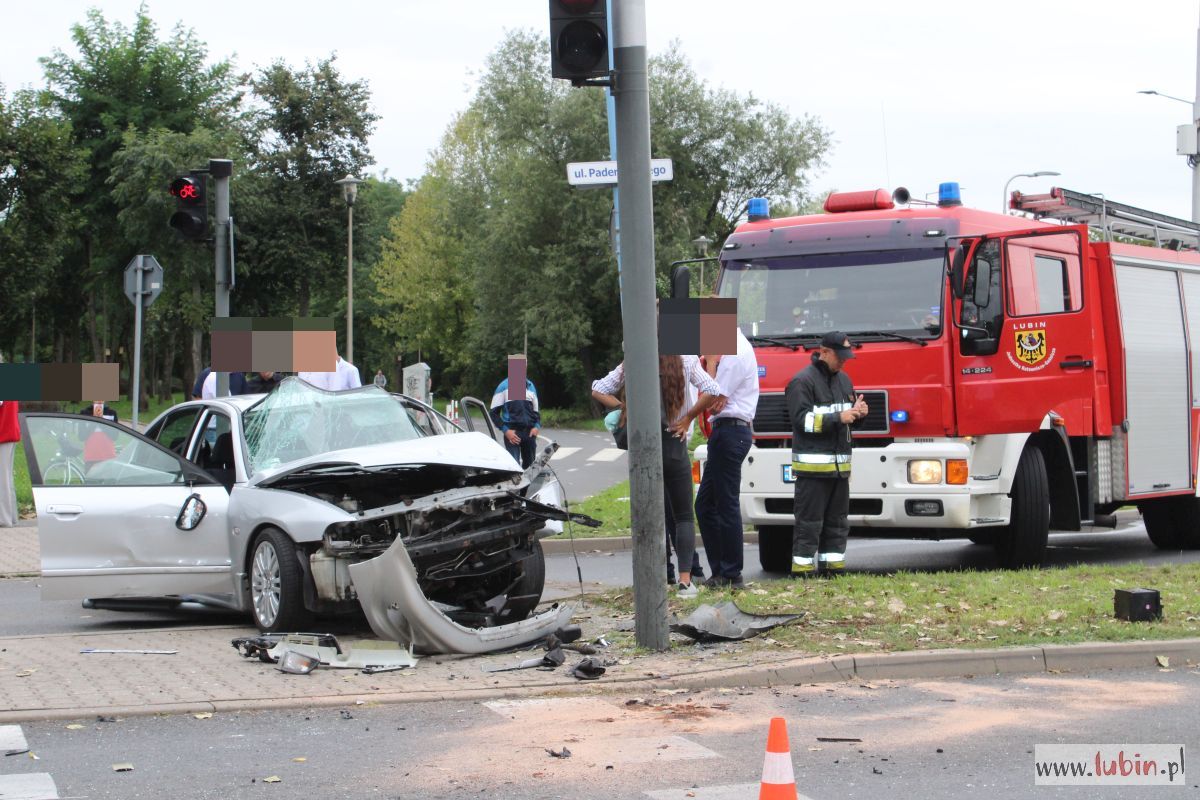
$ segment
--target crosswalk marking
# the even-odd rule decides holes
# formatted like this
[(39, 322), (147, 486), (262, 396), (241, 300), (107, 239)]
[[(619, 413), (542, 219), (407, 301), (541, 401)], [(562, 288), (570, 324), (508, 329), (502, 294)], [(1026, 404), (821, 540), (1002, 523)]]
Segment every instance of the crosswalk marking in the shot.
[[(0, 725), (0, 751), (21, 750), (26, 749), (27, 745), (21, 726), (17, 725)], [(0, 797), (6, 797), (6, 796), (0, 793)]]
[[(721, 758), (717, 753), (697, 743), (683, 737), (666, 735), (653, 737), (632, 737), (620, 739), (613, 743), (608, 760), (617, 763), (649, 763), (667, 761), (714, 758)], [(581, 744), (581, 752), (586, 752)]]
[(604, 448), (588, 457), (588, 461), (614, 461), (620, 458), (626, 452), (617, 448)]
[(7, 800), (58, 800), (59, 796), (57, 788), (51, 776), (46, 773), (27, 773), (24, 774), (0, 775), (0, 798)]
[(580, 451), (583, 448), (577, 447), (559, 447), (550, 460), (557, 460), (566, 458)]

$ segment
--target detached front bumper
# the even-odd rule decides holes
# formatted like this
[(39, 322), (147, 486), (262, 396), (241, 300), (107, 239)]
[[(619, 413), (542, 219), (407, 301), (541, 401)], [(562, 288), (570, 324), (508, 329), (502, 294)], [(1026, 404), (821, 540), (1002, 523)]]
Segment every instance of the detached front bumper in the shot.
[(424, 595), (418, 583), (415, 568), (399, 536), (387, 550), (375, 558), (348, 565), (359, 601), (374, 632), (382, 638), (411, 646), (424, 653), (448, 653), (479, 654), (528, 644), (543, 638), (569, 623), (574, 607), (556, 604), (544, 612), (519, 622), (498, 626), (471, 629), (454, 622)]
[[(857, 448), (853, 449), (849, 522), (852, 527), (898, 528), (965, 529), (1004, 522), (997, 513), (985, 518), (978, 512), (980, 487), (973, 488), (971, 479), (966, 485), (914, 484), (908, 481), (908, 461), (935, 459), (943, 462), (950, 459), (970, 459), (970, 446), (949, 440), (930, 443), (897, 442), (881, 448)], [(740, 496), (741, 515), (744, 523), (756, 526), (791, 526), (793, 522), (794, 483), (785, 481), (785, 468), (791, 468), (790, 448), (764, 448), (752, 447), (743, 463)], [(704, 460), (706, 446), (696, 450), (697, 460)], [(985, 488), (994, 493), (994, 484)]]

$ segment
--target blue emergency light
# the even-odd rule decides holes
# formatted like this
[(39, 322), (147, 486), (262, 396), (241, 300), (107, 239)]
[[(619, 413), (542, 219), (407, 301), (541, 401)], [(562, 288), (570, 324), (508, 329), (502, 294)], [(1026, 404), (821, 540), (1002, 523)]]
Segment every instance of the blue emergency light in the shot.
[(759, 197), (749, 199), (748, 206), (748, 220), (752, 222), (769, 219), (769, 206), (767, 198)]
[(944, 182), (939, 184), (939, 195), (938, 206), (957, 206), (962, 205), (959, 184), (956, 182)]
[(909, 413), (905, 410), (894, 410), (890, 412), (890, 418), (892, 422), (899, 423), (905, 423), (909, 421)]

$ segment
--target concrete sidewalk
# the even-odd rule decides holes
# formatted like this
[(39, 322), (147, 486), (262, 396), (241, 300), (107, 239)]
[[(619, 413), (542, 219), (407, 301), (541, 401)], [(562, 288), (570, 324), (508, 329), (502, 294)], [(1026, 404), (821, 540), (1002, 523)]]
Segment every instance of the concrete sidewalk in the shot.
[[(614, 646), (599, 651), (609, 670), (597, 681), (580, 682), (566, 672), (584, 656), (568, 652), (566, 666), (550, 671), (484, 672), (485, 667), (514, 665), (541, 650), (487, 656), (422, 658), (414, 669), (371, 676), (355, 671), (322, 668), (306, 676), (288, 675), (263, 662), (242, 658), (229, 642), (232, 638), (256, 633), (251, 627), (230, 626), (161, 630), (50, 635), (0, 638), (0, 723), (125, 715), (410, 702), (442, 699), (471, 700), (537, 695), (589, 694), (599, 692), (646, 693), (659, 690), (752, 686), (785, 686), (826, 681), (897, 679), (1130, 668), (1159, 669), (1158, 656), (1168, 657), (1173, 668), (1200, 663), (1200, 639), (979, 650), (936, 650), (881, 654), (805, 656), (764, 643), (697, 646), (679, 638), (673, 650), (663, 654), (640, 654)], [(576, 615), (588, 641), (619, 629), (620, 621), (586, 610)], [(178, 650), (176, 655), (84, 654), (84, 648)]]
[(17, 576), (40, 575), (40, 553), (38, 539), (38, 531), (35, 520), (21, 520), (15, 528), (0, 528), (0, 578)]

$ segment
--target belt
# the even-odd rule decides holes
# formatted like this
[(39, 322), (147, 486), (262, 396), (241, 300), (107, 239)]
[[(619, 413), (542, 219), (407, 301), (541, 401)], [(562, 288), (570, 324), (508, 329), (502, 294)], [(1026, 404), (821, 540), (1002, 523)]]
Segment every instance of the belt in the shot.
[(713, 428), (725, 425), (741, 426), (749, 428), (753, 427), (751, 422), (739, 418), (727, 417), (722, 417), (713, 419), (712, 424)]

